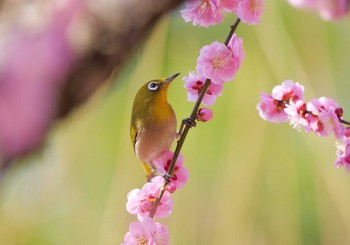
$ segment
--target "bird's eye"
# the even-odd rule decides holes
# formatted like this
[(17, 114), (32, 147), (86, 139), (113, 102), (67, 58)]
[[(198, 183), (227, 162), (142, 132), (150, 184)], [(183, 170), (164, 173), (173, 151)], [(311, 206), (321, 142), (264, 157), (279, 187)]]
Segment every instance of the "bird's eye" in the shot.
[(150, 82), (148, 85), (148, 89), (152, 91), (156, 91), (157, 90), (159, 86), (157, 82)]

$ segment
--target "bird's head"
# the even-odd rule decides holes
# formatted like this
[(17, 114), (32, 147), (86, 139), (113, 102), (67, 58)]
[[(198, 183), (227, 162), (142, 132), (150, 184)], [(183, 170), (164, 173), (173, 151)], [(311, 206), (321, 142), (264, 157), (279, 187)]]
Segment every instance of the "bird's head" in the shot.
[(168, 101), (167, 100), (167, 91), (170, 84), (180, 73), (177, 73), (165, 79), (152, 80), (143, 85), (139, 90), (136, 96), (136, 98), (140, 100), (144, 103), (150, 102), (156, 100), (160, 102)]

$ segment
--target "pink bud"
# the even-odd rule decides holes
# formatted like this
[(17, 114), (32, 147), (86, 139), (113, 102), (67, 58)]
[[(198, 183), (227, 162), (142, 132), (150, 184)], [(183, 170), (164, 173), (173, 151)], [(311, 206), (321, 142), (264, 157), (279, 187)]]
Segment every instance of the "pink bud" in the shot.
[(197, 117), (196, 115), (197, 120), (202, 122), (206, 122), (211, 120), (213, 116), (213, 113), (211, 109), (207, 108), (200, 108), (197, 113)]
[(350, 135), (350, 127), (346, 127), (348, 128), (345, 128), (344, 132), (344, 136), (348, 137), (349, 139)]
[(339, 119), (340, 118), (343, 116), (343, 109), (340, 107), (339, 107), (335, 109), (335, 112)]
[(170, 182), (166, 187), (166, 191), (171, 192), (169, 193), (174, 193), (176, 191), (177, 187), (176, 183), (174, 182)]

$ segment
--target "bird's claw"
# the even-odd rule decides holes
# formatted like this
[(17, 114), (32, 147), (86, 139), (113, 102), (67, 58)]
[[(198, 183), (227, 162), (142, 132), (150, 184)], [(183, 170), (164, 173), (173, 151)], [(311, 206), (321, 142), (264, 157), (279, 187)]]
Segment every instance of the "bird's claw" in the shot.
[(195, 127), (196, 127), (197, 123), (196, 123), (195, 119), (193, 119), (189, 117), (190, 118), (186, 118), (182, 120), (182, 123), (190, 127), (190, 128)]
[(151, 166), (153, 173), (153, 177), (157, 176), (157, 175), (162, 177), (168, 182), (170, 182), (172, 178), (172, 175), (170, 175), (166, 172), (163, 172), (161, 171), (153, 165)]

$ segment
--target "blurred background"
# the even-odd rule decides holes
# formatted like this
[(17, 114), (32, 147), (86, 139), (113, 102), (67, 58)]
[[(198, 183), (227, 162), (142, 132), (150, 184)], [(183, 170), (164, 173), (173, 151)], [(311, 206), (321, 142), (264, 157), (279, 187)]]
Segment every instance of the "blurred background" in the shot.
[[(273, 87), (288, 78), (305, 85), (305, 100), (323, 96), (332, 97), (344, 108), (344, 119), (350, 119), (349, 92), (350, 23), (349, 18), (335, 22), (324, 22), (316, 13), (294, 9), (285, 1), (267, 1), (261, 24), (256, 26), (240, 25), (236, 33), (243, 38), (246, 58), (234, 81), (226, 84), (223, 94), (212, 108), (214, 112), (214, 119), (207, 123), (201, 123), (189, 133), (182, 150), (185, 160), (185, 166), (190, 170), (190, 178), (186, 186), (175, 193), (173, 214), (166, 219), (160, 221), (169, 227), (171, 244), (277, 244), (350, 244), (350, 176), (345, 171), (334, 167), (335, 153), (335, 141), (334, 137), (320, 138), (315, 135), (298, 132), (287, 124), (274, 125), (260, 119), (256, 108), (261, 92), (270, 92)], [(235, 16), (226, 16), (225, 22), (208, 29), (195, 27), (181, 19), (179, 12), (175, 10), (159, 22), (147, 40), (118, 75), (112, 78), (109, 84), (100, 88), (89, 101), (54, 126), (41, 149), (34, 154), (18, 160), (2, 177), (0, 189), (0, 243), (5, 245), (30, 244), (66, 244), (121, 244), (130, 222), (137, 220), (135, 216), (128, 214), (125, 208), (127, 193), (132, 189), (141, 187), (145, 181), (143, 172), (133, 152), (129, 137), (129, 123), (133, 98), (139, 87), (146, 81), (180, 72), (182, 77), (195, 69), (199, 48), (216, 40), (224, 41)], [(186, 101), (186, 92), (180, 77), (169, 88), (169, 100), (177, 114), (179, 122), (190, 114), (193, 104)]]

